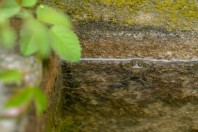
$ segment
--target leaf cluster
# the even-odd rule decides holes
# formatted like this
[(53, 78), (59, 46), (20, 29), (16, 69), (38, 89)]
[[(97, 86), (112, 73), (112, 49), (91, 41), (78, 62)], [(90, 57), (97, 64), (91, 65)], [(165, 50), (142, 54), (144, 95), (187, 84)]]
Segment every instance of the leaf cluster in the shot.
[(18, 107), (24, 105), (30, 105), (32, 101), (34, 102), (36, 110), (37, 115), (40, 115), (46, 110), (48, 102), (47, 104), (47, 98), (40, 88), (38, 87), (25, 87), (14, 96), (7, 101), (5, 105), (6, 108)]
[[(19, 107), (23, 105), (31, 105), (29, 104), (33, 101), (34, 102), (36, 107), (36, 111), (37, 115), (40, 115), (46, 110), (47, 106), (47, 98), (40, 88), (38, 87), (32, 87), (26, 86), (26, 87), (21, 90), (22, 91), (17, 92), (17, 94), (9, 99), (6, 103), (5, 106), (6, 108)], [(0, 81), (6, 84), (11, 84), (15, 83), (20, 84), (22, 83), (22, 74), (17, 70), (0, 69)]]
[[(38, 5), (36, 8), (36, 12), (30, 10), (36, 6), (37, 0), (2, 0), (0, 3), (0, 48), (13, 49), (15, 46), (17, 40), (19, 40), (19, 44), (20, 50), (22, 55), (27, 56), (35, 55), (39, 58), (45, 58), (49, 57), (50, 53), (53, 51), (62, 59), (72, 62), (76, 62), (80, 60), (81, 51), (80, 44), (77, 35), (72, 31), (72, 27), (71, 22), (68, 16), (57, 10), (48, 6), (44, 5)], [(5, 105), (7, 108), (14, 107), (18, 107), (22, 105), (27, 105), (33, 100), (36, 107), (37, 113), (38, 115), (42, 113), (47, 107), (47, 98), (38, 86), (32, 87), (27, 86), (24, 88), (9, 100)], [(6, 83), (15, 83), (20, 84), (22, 81), (22, 76), (19, 71), (15, 70), (10, 70), (0, 69), (0, 81)], [(10, 20), (14, 17), (17, 17), (21, 19), (23, 24), (18, 35), (10, 24)]]
[[(36, 5), (37, 0), (22, 0), (18, 1), (14, 0), (3, 0), (0, 5), (0, 38), (1, 46), (7, 48), (13, 48), (16, 43), (17, 36), (19, 39), (20, 50), (24, 56), (36, 55), (43, 58), (47, 58), (53, 50), (57, 54), (58, 54), (60, 58), (71, 62), (77, 62), (80, 58), (81, 50), (78, 38), (76, 34), (72, 30), (71, 22), (68, 16), (57, 10), (48, 6), (44, 5), (40, 5), (36, 8), (36, 12), (34, 13), (27, 9)], [(22, 18), (23, 24), (18, 37), (16, 33), (9, 23), (9, 19), (15, 16)]]

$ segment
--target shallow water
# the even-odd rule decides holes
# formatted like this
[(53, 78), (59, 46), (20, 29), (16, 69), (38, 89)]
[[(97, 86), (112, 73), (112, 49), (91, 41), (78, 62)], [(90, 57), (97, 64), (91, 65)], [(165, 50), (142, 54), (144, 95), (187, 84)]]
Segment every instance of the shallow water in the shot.
[(110, 132), (114, 131), (121, 132), (143, 132), (147, 131), (156, 132), (194, 132), (198, 131), (198, 60), (166, 60), (144, 59), (133, 58), (133, 59), (99, 59), (87, 58), (85, 59), (81, 59), (81, 63), (77, 64), (72, 64), (63, 62), (62, 66), (63, 88), (61, 97), (63, 97), (63, 101), (61, 107), (61, 118), (58, 127), (59, 131), (63, 131), (102, 132)]

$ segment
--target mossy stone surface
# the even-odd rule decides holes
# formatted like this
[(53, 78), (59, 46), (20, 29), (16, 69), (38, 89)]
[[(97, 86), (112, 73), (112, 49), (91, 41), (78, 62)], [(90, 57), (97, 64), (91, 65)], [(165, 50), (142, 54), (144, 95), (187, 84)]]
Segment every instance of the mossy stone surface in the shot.
[[(99, 0), (95, 1), (89, 0), (52, 0), (47, 3), (54, 6), (67, 13), (72, 17), (75, 23), (84, 22), (97, 21), (101, 21), (113, 23), (116, 23), (120, 25), (129, 25), (127, 26), (136, 25), (140, 25), (144, 27), (147, 26), (161, 27), (170, 30), (180, 29), (181, 30), (193, 30), (198, 31), (198, 2), (194, 0), (178, 0), (174, 1), (168, 0), (148, 0), (150, 1), (144, 0)], [(45, 0), (41, 0), (46, 4)]]
[[(177, 63), (171, 62), (167, 62), (155, 63), (151, 67), (141, 69), (135, 73), (130, 66), (131, 62), (127, 62), (123, 65), (116, 62), (105, 62), (83, 61), (83, 62), (72, 64), (61, 62), (56, 62), (62, 66), (60, 76), (56, 79), (54, 91), (54, 95), (51, 99), (50, 109), (47, 116), (47, 131), (88, 131), (116, 131), (120, 132), (125, 131), (133, 132), (152, 131), (197, 131), (198, 129), (196, 116), (198, 103), (197, 86), (197, 74), (198, 62), (181, 62)], [(197, 1), (179, 0), (175, 1), (161, 0), (153, 0), (149, 1), (143, 0), (99, 0), (95, 1), (91, 0), (42, 0), (43, 3), (51, 5), (70, 15), (75, 26), (75, 30), (79, 37), (82, 48), (82, 58), (141, 58), (170, 59), (176, 58), (188, 60), (198, 58), (197, 49), (197, 43), (198, 39), (197, 35), (198, 27), (197, 22), (198, 18), (197, 7)], [(154, 63), (150, 61), (149, 64)]]
[(53, 130), (63, 132), (66, 130), (70, 131), (97, 132), (103, 131), (110, 132), (114, 131), (119, 132), (140, 132), (149, 131), (153, 132), (157, 131), (161, 132), (168, 131), (172, 132), (177, 131), (185, 132), (196, 131), (198, 130), (197, 120), (198, 98), (197, 83), (196, 81), (198, 78), (197, 74), (198, 62), (158, 62), (135, 60), (142, 64), (142, 68), (137, 71), (132, 67), (134, 60), (129, 61), (122, 61), (116, 63), (112, 61), (82, 61), (78, 64), (62, 63), (63, 88), (61, 91), (61, 103), (58, 114), (60, 119), (56, 126), (52, 126)]

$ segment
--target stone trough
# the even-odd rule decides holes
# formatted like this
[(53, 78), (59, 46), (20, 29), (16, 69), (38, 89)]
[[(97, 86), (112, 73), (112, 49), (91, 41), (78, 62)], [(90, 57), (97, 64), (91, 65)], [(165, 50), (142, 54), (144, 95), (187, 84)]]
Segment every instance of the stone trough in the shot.
[[(75, 121), (73, 125), (81, 126), (82, 131), (130, 131), (128, 132), (146, 131), (150, 130), (155, 131), (167, 131), (171, 130), (178, 131), (182, 129), (186, 130), (197, 130), (198, 118), (197, 114), (198, 106), (198, 81), (198, 61), (190, 61), (186, 62), (176, 61), (163, 62), (163, 61), (156, 62), (137, 59), (136, 60), (126, 61), (95, 61), (91, 60), (87, 61), (83, 61), (79, 64), (63, 64), (63, 81), (64, 89), (62, 94), (65, 101), (62, 107), (64, 111), (65, 118), (71, 118)], [(139, 68), (135, 65), (141, 65)]]
[(59, 87), (55, 88), (56, 94), (56, 103), (55, 110), (51, 110), (54, 116), (53, 121), (49, 121), (48, 125), (54, 123), (48, 128), (53, 131), (68, 131), (97, 132), (101, 131), (110, 132), (114, 131), (119, 132), (143, 132), (148, 131), (155, 132), (174, 132), (179, 131), (183, 132), (198, 131), (198, 68), (197, 49), (198, 49), (196, 33), (190, 32), (164, 32), (163, 30), (151, 29), (138, 29), (140, 28), (123, 29), (118, 31), (114, 28), (109, 28), (104, 26), (99, 29), (94, 28), (95, 24), (91, 24), (86, 28), (80, 27), (77, 31), (80, 37), (83, 50), (83, 57), (79, 63), (68, 63), (64, 61), (59, 61), (60, 69), (60, 74), (57, 80)]

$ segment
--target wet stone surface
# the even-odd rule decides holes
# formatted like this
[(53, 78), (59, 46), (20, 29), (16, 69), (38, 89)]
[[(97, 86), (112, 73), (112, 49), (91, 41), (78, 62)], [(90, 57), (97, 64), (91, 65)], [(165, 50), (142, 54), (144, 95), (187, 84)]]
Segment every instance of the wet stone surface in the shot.
[(171, 62), (160, 61), (158, 62), (142, 60), (133, 60), (131, 61), (116, 62), (106, 61), (82, 61), (78, 64), (62, 63), (62, 69), (63, 83), (64, 87), (62, 91), (61, 90), (63, 100), (62, 107), (61, 106), (62, 112), (61, 116), (64, 121), (61, 126), (61, 131), (65, 130), (76, 131), (88, 132), (92, 131), (117, 132), (143, 132), (147, 131), (156, 132), (174, 132), (178, 131), (183, 132), (191, 132), (198, 131), (198, 69), (198, 62), (194, 61), (184, 62)]

